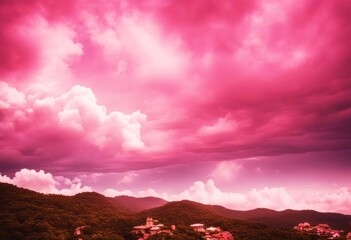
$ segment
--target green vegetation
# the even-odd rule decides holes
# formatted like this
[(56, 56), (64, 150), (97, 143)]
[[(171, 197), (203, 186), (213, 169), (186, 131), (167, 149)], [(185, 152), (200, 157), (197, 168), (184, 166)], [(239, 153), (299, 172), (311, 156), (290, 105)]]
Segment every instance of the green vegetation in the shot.
[(342, 229), (347, 231), (351, 231), (351, 216), (338, 213), (323, 213), (311, 210), (291, 210), (277, 211), (269, 209), (260, 208), (252, 210), (246, 211), (241, 211), (228, 209), (221, 206), (211, 205), (207, 205), (196, 203), (195, 204), (198, 208), (209, 211), (213, 214), (224, 217), (234, 219), (238, 219), (257, 223), (261, 223), (268, 226), (273, 227), (280, 227), (293, 228), (297, 223), (304, 222), (308, 222), (313, 225), (316, 225), (320, 223), (328, 223), (332, 228), (337, 229)]
[(93, 239), (131, 239), (130, 229), (133, 227), (133, 217), (122, 214), (110, 203), (103, 196), (96, 193), (83, 193), (72, 197), (57, 195), (46, 195), (23, 189), (18, 188), (7, 184), (0, 184), (0, 190), (1, 194), (0, 201), (0, 239), (23, 239), (27, 240), (42, 239), (75, 239), (73, 235), (76, 227), (85, 225), (90, 226), (84, 230), (85, 235), (84, 240)]
[(236, 240), (278, 240), (282, 239), (301, 240), (312, 240), (313, 236), (298, 233), (289, 228), (285, 229), (268, 227), (265, 225), (221, 216), (208, 209), (204, 205), (188, 201), (172, 202), (160, 207), (133, 214), (122, 213), (117, 205), (110, 199), (96, 193), (82, 193), (74, 196), (50, 195), (41, 194), (7, 184), (0, 184), (0, 239), (22, 239), (26, 240), (43, 239), (53, 240), (64, 239), (78, 239), (74, 235), (75, 227), (86, 226), (83, 230), (83, 240), (96, 239), (100, 240), (109, 239), (117, 240), (122, 239), (135, 240), (139, 238), (131, 233), (133, 226), (143, 224), (148, 215), (168, 226), (175, 224), (177, 228), (172, 237), (166, 234), (150, 236), (149, 240), (168, 239), (201, 239), (201, 235), (196, 233), (190, 229), (189, 225), (195, 223), (203, 223), (207, 226), (218, 226), (234, 235)]
[[(264, 225), (240, 220), (231, 219), (215, 215), (209, 210), (205, 210), (204, 205), (189, 201), (183, 201), (179, 202), (173, 202), (169, 203), (164, 206), (145, 211), (138, 214), (142, 219), (148, 216), (152, 216), (161, 222), (167, 225), (176, 224), (178, 232), (185, 233), (189, 237), (193, 231), (189, 229), (189, 225), (195, 223), (202, 223), (208, 226), (218, 226), (222, 228), (222, 230), (228, 231), (234, 234), (236, 240), (250, 240), (248, 239), (264, 240), (268, 239), (273, 240), (284, 239), (299, 240), (310, 239), (310, 236), (302, 235), (290, 229), (276, 228), (271, 228)], [(194, 237), (188, 239), (197, 239), (196, 236), (191, 236)]]

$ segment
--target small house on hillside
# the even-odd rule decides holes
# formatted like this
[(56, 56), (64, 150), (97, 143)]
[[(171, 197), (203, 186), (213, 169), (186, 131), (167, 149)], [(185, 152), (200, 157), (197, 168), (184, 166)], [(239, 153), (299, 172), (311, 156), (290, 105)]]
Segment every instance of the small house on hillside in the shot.
[(191, 228), (196, 232), (205, 232), (204, 225), (205, 224), (198, 223), (190, 225), (190, 229)]

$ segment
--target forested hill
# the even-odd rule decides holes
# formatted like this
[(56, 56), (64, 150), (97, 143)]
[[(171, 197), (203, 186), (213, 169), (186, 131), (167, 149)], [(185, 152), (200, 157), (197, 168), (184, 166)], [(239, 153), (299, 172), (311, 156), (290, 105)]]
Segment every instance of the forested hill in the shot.
[(189, 231), (189, 225), (195, 223), (202, 223), (206, 226), (218, 226), (225, 230), (229, 231), (234, 235), (236, 240), (249, 239), (290, 239), (309, 239), (296, 234), (292, 230), (272, 228), (266, 226), (262, 224), (258, 224), (241, 220), (232, 219), (219, 216), (210, 211), (205, 209), (205, 205), (199, 204), (195, 202), (187, 201), (181, 201), (177, 202), (171, 202), (163, 206), (145, 211), (137, 214), (141, 219), (147, 216), (152, 216), (161, 222), (167, 225), (174, 224), (183, 232)]
[(133, 221), (134, 217), (123, 214), (110, 203), (107, 198), (97, 193), (82, 193), (74, 196), (50, 195), (46, 195), (20, 188), (7, 184), (0, 184), (0, 190), (1, 194), (0, 199), (0, 239), (64, 239), (74, 239), (73, 234), (76, 227), (86, 225), (90, 227), (86, 229), (88, 236), (84, 239), (126, 239), (130, 238), (130, 230), (134, 224)]
[(228, 209), (222, 206), (216, 205), (206, 205), (194, 202), (189, 202), (190, 205), (191, 203), (201, 209), (209, 211), (213, 214), (229, 218), (236, 219), (244, 220), (257, 223), (261, 223), (267, 225), (271, 227), (282, 227), (293, 228), (297, 223), (304, 222), (308, 222), (314, 225), (321, 223), (328, 223), (332, 227), (336, 229), (341, 229), (351, 231), (351, 215), (346, 215), (338, 213), (323, 213), (312, 210), (291, 210), (277, 211), (269, 209), (261, 208), (245, 211), (241, 211)]
[[(290, 240), (309, 240), (310, 236), (298, 234), (289, 227), (284, 229), (269, 227), (263, 224), (234, 219), (235, 216), (219, 216), (224, 214), (217, 210), (213, 210), (210, 206), (189, 201), (171, 202), (159, 207), (132, 214), (123, 213), (114, 202), (100, 194), (92, 192), (78, 194), (74, 196), (50, 195), (42, 194), (8, 184), (0, 183), (0, 239), (9, 239), (13, 240), (20, 239), (31, 240), (38, 239), (69, 239), (76, 239), (73, 234), (76, 227), (87, 226), (84, 230), (84, 240), (95, 239), (105, 240), (112, 239), (124, 239), (133, 240), (138, 238), (130, 233), (134, 226), (145, 224), (145, 217), (151, 216), (167, 226), (176, 225), (177, 230), (171, 239), (199, 239), (197, 235), (190, 229), (189, 225), (198, 222), (203, 223), (207, 226), (218, 226), (229, 231), (234, 235), (236, 240), (278, 240), (283, 239)], [(156, 235), (149, 240), (158, 239)]]

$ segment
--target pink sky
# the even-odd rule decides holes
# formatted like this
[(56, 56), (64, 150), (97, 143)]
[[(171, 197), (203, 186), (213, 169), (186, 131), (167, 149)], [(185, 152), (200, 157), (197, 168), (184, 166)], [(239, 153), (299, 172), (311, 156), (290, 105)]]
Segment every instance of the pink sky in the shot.
[(209, 0), (125, 1), (50, 0), (14, 1), (3, 0), (0, 7), (0, 180), (43, 192), (69, 194), (93, 190), (109, 195), (124, 194), (139, 196), (152, 195), (174, 200), (185, 198), (206, 203), (216, 203), (237, 209), (250, 209), (255, 207), (311, 209), (351, 213), (351, 46), (351, 5), (349, 0), (322, 1), (316, 0), (300, 1), (276, 0), (262, 1), (226, 0), (218, 2)]

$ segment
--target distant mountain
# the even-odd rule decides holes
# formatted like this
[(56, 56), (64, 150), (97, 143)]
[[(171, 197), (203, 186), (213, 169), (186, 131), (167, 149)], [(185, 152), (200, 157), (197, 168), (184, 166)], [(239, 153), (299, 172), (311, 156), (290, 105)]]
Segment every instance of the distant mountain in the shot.
[(109, 201), (116, 207), (121, 211), (127, 213), (134, 213), (165, 205), (167, 201), (163, 199), (154, 197), (147, 197), (139, 198), (127, 196), (118, 196), (113, 198), (109, 198)]
[(203, 208), (208, 210), (220, 216), (236, 219), (246, 220), (267, 225), (273, 227), (286, 227), (291, 228), (298, 223), (303, 222), (308, 222), (314, 225), (321, 223), (328, 223), (332, 227), (336, 229), (340, 229), (351, 230), (351, 215), (347, 215), (336, 213), (323, 213), (311, 210), (292, 210), (276, 211), (269, 209), (260, 208), (252, 210), (246, 211), (241, 211), (228, 209), (221, 206), (215, 205), (203, 205)]
[[(189, 220), (188, 213), (195, 218), (190, 218), (192, 222), (202, 219), (206, 219), (207, 215), (214, 215), (237, 220), (243, 220), (266, 225), (270, 227), (288, 228), (292, 228), (299, 223), (307, 221), (313, 225), (316, 225), (320, 223), (326, 223), (335, 229), (341, 229), (351, 231), (351, 215), (346, 215), (338, 213), (323, 213), (311, 210), (291, 210), (277, 211), (269, 209), (261, 208), (245, 211), (241, 211), (228, 209), (222, 206), (214, 205), (207, 205), (186, 200), (178, 202), (171, 202), (162, 207), (143, 212), (151, 215), (158, 215), (162, 216), (162, 212), (174, 212), (173, 216), (166, 216), (168, 220), (173, 217), (180, 220), (182, 216)], [(185, 211), (176, 211), (177, 208), (187, 210)]]

